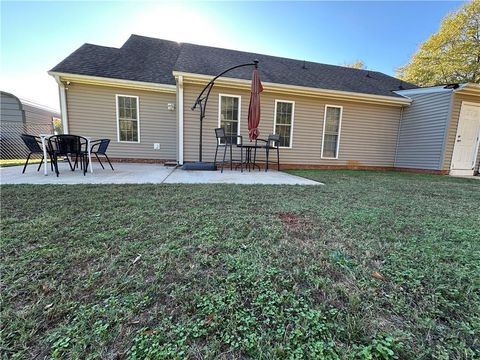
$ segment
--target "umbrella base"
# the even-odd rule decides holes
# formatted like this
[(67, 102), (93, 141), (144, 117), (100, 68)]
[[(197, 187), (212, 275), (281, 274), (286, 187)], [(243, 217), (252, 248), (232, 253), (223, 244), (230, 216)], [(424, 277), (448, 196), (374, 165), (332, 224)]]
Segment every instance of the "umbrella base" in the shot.
[(217, 169), (216, 165), (214, 163), (200, 162), (194, 162), (192, 163), (186, 163), (182, 166), (182, 170), (188, 170), (207, 171), (216, 171)]

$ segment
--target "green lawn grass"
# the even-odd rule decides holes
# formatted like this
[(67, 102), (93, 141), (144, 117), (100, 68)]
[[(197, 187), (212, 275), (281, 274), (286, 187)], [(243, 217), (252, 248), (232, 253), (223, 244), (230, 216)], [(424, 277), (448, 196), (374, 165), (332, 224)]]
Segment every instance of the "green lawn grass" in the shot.
[(292, 173), (324, 182), (325, 186), (154, 185), (2, 186), (1, 293), (0, 349), (4, 358), (106, 359), (135, 359), (206, 358), (229, 359), (253, 358), (270, 359), (472, 359), (480, 357), (480, 210), (480, 182), (475, 180), (390, 172), (336, 171), (296, 171)]

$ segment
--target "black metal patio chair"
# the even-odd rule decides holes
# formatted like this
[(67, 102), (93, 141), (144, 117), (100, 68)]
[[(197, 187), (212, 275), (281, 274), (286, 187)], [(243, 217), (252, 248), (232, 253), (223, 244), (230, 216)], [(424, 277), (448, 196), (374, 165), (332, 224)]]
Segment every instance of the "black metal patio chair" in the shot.
[[(270, 161), (269, 158), (270, 150), (276, 150), (276, 158), (277, 170), (280, 171), (280, 160), (279, 156), (280, 136), (279, 134), (272, 134), (268, 136), (267, 140), (263, 139), (255, 139), (254, 162), (254, 167), (256, 164), (256, 156), (257, 148), (265, 150), (265, 171), (268, 171), (269, 163), (275, 163), (275, 161)], [(258, 144), (259, 141), (262, 144)]]
[(106, 153), (108, 147), (110, 142), (110, 139), (100, 139), (91, 142), (91, 148), (90, 152), (95, 155), (98, 161), (102, 167), (102, 169), (105, 169), (98, 155), (104, 155), (111, 168), (113, 172), (115, 170), (114, 169)]
[[(240, 148), (241, 156), (240, 162), (241, 172), (243, 172), (243, 137), (239, 135), (235, 135), (227, 136), (224, 128), (215, 128), (216, 142), (216, 148), (214, 160), (214, 164), (216, 164), (217, 158), (218, 149), (222, 147), (224, 148), (223, 161), (222, 159), (221, 171), (223, 174), (223, 170), (226, 156), (227, 146), (230, 150), (230, 169), (233, 170), (233, 161), (235, 161), (233, 158), (233, 145), (234, 145)], [(237, 141), (240, 140), (240, 143)]]
[[(42, 154), (42, 159), (37, 169), (39, 171), (44, 161), (43, 157), (44, 153), (42, 147), (41, 138), (33, 135), (26, 134), (22, 134), (21, 137), (23, 141), (27, 147), (29, 151), (22, 173), (25, 173), (26, 168), (30, 159), (31, 155), (38, 154)], [(51, 148), (47, 147), (47, 155), (50, 157), (52, 170), (53, 170), (53, 165)]]
[[(85, 176), (88, 164), (87, 138), (75, 135), (56, 135), (49, 138), (48, 142), (52, 152), (53, 163), (57, 177), (59, 176), (58, 163), (58, 157), (62, 156), (66, 158), (72, 171), (74, 171), (79, 159)], [(69, 156), (75, 157), (75, 165), (72, 166)]]

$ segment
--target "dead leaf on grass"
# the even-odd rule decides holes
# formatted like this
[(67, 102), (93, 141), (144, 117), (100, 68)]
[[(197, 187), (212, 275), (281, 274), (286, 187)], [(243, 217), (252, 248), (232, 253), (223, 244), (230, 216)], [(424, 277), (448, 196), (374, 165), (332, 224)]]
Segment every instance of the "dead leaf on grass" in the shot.
[(373, 277), (379, 280), (385, 281), (385, 279), (383, 275), (376, 271), (375, 271), (373, 272), (372, 273), (372, 277)]
[(146, 335), (152, 335), (157, 333), (157, 331), (153, 330), (149, 329), (151, 330), (145, 330), (144, 333)]

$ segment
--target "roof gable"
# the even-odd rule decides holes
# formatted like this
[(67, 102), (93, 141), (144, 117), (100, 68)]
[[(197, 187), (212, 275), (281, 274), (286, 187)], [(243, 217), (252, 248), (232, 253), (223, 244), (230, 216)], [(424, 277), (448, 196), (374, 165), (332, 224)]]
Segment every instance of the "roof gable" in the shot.
[(177, 60), (181, 45), (175, 42), (132, 35), (120, 49), (89, 44), (85, 44), (78, 49), (51, 70), (53, 72), (69, 73), (118, 79), (167, 84), (175, 85), (175, 80), (172, 74), (173, 66)]

